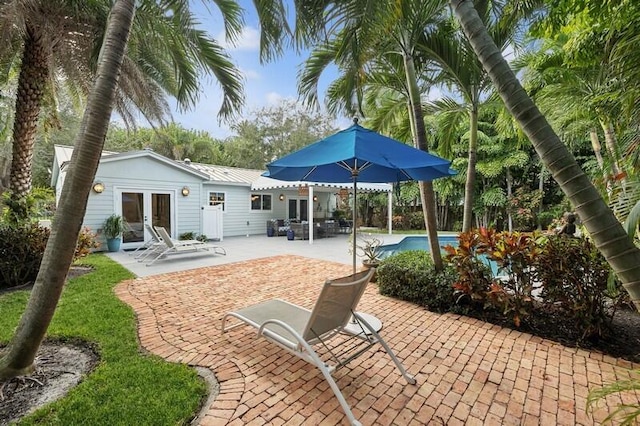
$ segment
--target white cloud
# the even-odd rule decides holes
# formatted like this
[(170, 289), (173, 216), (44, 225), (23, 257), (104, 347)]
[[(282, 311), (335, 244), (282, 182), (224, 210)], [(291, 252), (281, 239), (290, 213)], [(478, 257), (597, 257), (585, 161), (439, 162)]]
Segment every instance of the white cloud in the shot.
[(240, 71), (246, 80), (261, 80), (262, 78), (262, 74), (257, 71), (252, 69), (248, 69), (240, 68)]
[(224, 33), (220, 33), (216, 39), (219, 40), (223, 48), (230, 51), (258, 51), (260, 44), (260, 35), (259, 30), (253, 27), (247, 26), (242, 29), (240, 36), (233, 42), (227, 40)]
[(268, 92), (265, 97), (266, 101), (269, 106), (273, 106), (277, 105), (281, 103), (281, 101), (285, 99), (285, 97), (279, 93), (275, 92)]

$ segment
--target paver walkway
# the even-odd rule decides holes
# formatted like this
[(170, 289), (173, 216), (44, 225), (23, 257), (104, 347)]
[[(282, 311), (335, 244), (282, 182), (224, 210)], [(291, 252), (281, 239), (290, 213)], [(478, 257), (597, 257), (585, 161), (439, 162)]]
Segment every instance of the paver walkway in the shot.
[[(475, 425), (552, 425), (597, 424), (621, 399), (612, 396), (593, 416), (585, 413), (585, 401), (589, 389), (614, 380), (630, 378), (632, 363), (591, 352), (565, 347), (557, 343), (457, 315), (432, 313), (412, 304), (380, 296), (375, 285), (371, 284), (362, 299), (358, 310), (374, 314), (385, 322), (381, 334), (395, 351), (409, 372), (417, 377), (418, 385), (408, 385), (383, 351), (370, 351), (347, 368), (337, 370), (335, 377), (355, 415), (365, 425), (416, 425), (420, 424)], [(296, 256), (277, 256), (268, 258), (140, 278), (121, 283), (116, 289), (117, 296), (133, 307), (138, 317), (140, 342), (146, 349), (170, 361), (211, 368), (220, 384), (220, 392), (202, 421), (202, 425), (245, 425), (278, 424), (334, 425), (348, 423), (336, 399), (318, 370), (263, 339), (255, 340), (255, 329), (241, 326), (223, 335), (220, 330), (222, 315), (231, 310), (276, 297), (307, 307), (313, 306), (325, 278), (348, 275), (351, 268), (347, 265)], [(638, 402), (638, 396), (631, 394), (627, 402)]]

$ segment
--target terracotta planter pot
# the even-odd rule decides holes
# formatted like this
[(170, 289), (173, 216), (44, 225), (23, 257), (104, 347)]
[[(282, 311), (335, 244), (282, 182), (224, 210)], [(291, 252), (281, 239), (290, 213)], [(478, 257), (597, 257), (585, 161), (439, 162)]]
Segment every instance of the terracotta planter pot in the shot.
[[(379, 266), (380, 262), (377, 260), (363, 260), (362, 263), (363, 267), (367, 269), (372, 268), (376, 268)], [(371, 282), (377, 282), (377, 271), (373, 276), (371, 280)]]

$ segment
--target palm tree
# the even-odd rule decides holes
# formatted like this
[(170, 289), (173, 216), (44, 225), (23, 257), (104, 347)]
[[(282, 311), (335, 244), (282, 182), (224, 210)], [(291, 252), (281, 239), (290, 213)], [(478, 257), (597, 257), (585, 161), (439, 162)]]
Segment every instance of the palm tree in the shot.
[[(118, 79), (124, 72), (127, 59), (125, 53), (135, 14), (142, 15), (159, 6), (155, 1), (116, 0), (111, 10), (99, 8), (111, 3), (99, 0), (75, 3), (70, 0), (62, 3), (76, 5), (75, 11), (83, 10), (84, 5), (96, 6), (95, 13), (102, 11), (107, 23), (107, 29), (103, 36), (99, 38), (100, 53), (95, 55), (96, 62), (95, 81), (91, 90), (80, 131), (76, 138), (76, 147), (70, 162), (71, 166), (64, 186), (52, 230), (28, 304), (10, 344), (0, 355), (0, 380), (33, 371), (35, 356), (55, 311), (74, 252), (85, 212), (88, 197), (102, 151), (112, 111), (118, 100)], [(258, 2), (258, 14), (261, 20), (261, 58), (268, 59), (281, 52), (282, 42), (289, 33), (286, 11), (282, 2)], [(158, 18), (167, 17), (185, 18), (176, 10), (189, 4), (183, 0), (168, 0), (159, 4), (166, 8)], [(221, 111), (222, 116), (233, 112), (241, 100), (240, 94), (232, 90), (225, 97)], [(216, 2), (230, 11), (239, 10), (237, 4), (231, 1)], [(237, 82), (236, 76), (222, 69), (215, 75), (231, 77), (226, 83)], [(188, 40), (199, 40), (203, 35), (198, 31), (189, 33)], [(19, 6), (32, 6), (37, 9), (40, 5), (39, 1), (23, 2)], [(185, 91), (180, 93), (188, 101), (189, 87), (179, 84)], [(213, 47), (208, 53), (222, 53), (208, 42), (203, 47)], [(238, 29), (229, 26), (233, 21), (227, 22), (227, 34)], [(306, 33), (301, 30), (299, 36), (304, 39)], [(203, 65), (206, 59), (200, 58), (199, 65)], [(300, 16), (307, 16), (307, 12), (303, 10)], [(171, 40), (179, 45), (181, 40)], [(39, 105), (36, 101), (29, 106)], [(31, 117), (35, 122), (37, 115)], [(5, 1), (0, 7), (7, 6)], [(68, 19), (72, 22), (75, 16)]]
[(571, 202), (597, 246), (614, 270), (635, 303), (636, 309), (640, 310), (640, 250), (631, 241), (620, 223), (608, 207), (590, 180), (580, 168), (575, 159), (558, 137), (523, 88), (493, 41), (470, 0), (450, 0), (451, 6), (473, 48), (510, 112), (516, 119), (533, 145), (540, 158)]
[(555, 42), (542, 43), (539, 52), (524, 56), (518, 60), (519, 67), (525, 67), (524, 84), (535, 93), (535, 100), (550, 121), (560, 124), (562, 129), (567, 129), (566, 133), (578, 130), (589, 133), (592, 146), (600, 168), (605, 168), (596, 125), (600, 126), (604, 135), (606, 150), (609, 156), (611, 171), (605, 174), (606, 178), (618, 176), (623, 170), (619, 156), (619, 150), (615, 128), (625, 128), (625, 118), (622, 91), (622, 79), (618, 77), (616, 67), (607, 60), (607, 55), (599, 55), (588, 64), (578, 63)]
[(119, 0), (113, 5), (96, 74), (96, 81), (90, 94), (81, 129), (76, 139), (77, 143), (71, 161), (71, 167), (63, 189), (59, 208), (54, 219), (51, 235), (45, 251), (40, 270), (35, 283), (26, 309), (20, 321), (13, 339), (0, 359), (0, 379), (30, 373), (34, 368), (33, 361), (55, 311), (73, 255), (82, 222), (91, 185), (96, 172), (116, 95), (116, 86), (123, 60), (129, 32), (135, 11), (135, 0)]
[[(71, 167), (64, 186), (50, 236), (30, 298), (12, 341), (0, 357), (0, 378), (7, 378), (33, 371), (33, 360), (55, 311), (71, 261), (84, 215), (91, 185), (97, 169), (112, 111), (118, 100), (118, 78), (125, 73), (126, 63), (125, 52), (135, 11), (139, 16), (156, 9), (156, 1), (141, 1), (137, 9), (135, 0), (117, 0), (111, 9), (105, 8), (111, 2), (97, 0), (93, 2), (70, 2), (18, 2), (18, 12), (40, 12), (46, 7), (74, 5), (73, 12), (84, 12), (78, 17), (85, 18), (90, 15), (83, 6), (92, 6), (96, 15), (100, 12), (104, 17), (108, 16), (106, 32), (99, 38), (102, 51), (92, 57), (96, 60), (95, 82), (90, 92), (80, 132), (76, 139), (76, 148), (71, 159)], [(269, 58), (281, 48), (286, 28), (281, 24), (286, 17), (284, 8), (259, 9), (262, 22), (263, 35), (262, 58)], [(181, 0), (170, 0), (161, 3), (166, 13), (155, 16), (162, 19), (174, 17), (179, 20), (186, 17), (177, 10), (189, 3)], [(240, 101), (239, 87), (232, 84), (221, 111), (223, 115), (231, 113)], [(203, 34), (192, 30), (184, 40), (176, 39), (169, 42), (187, 43), (202, 39)], [(237, 82), (237, 77), (229, 72), (232, 68), (217, 71), (216, 76), (226, 75), (231, 79), (222, 84)], [(45, 30), (38, 26), (30, 31), (39, 34), (31, 43), (45, 43), (40, 32)], [(232, 11), (239, 10), (235, 2), (226, 1), (217, 3)], [(209, 54), (222, 53), (212, 43), (206, 42), (201, 48), (207, 47)], [(188, 101), (189, 87), (179, 83), (182, 78), (172, 82), (186, 91), (180, 93)], [(39, 102), (27, 102), (27, 111), (39, 111)], [(36, 115), (22, 121), (29, 126), (38, 119)], [(199, 58), (197, 63), (200, 67), (208, 63), (207, 58)], [(47, 23), (45, 15), (35, 13), (40, 19), (39, 23)], [(25, 90), (33, 84), (29, 79), (22, 83)], [(42, 95), (42, 86), (38, 86), (36, 91), (27, 93)], [(24, 56), (34, 56), (24, 48)], [(37, 70), (42, 71), (42, 64), (38, 62)], [(8, 2), (3, 2), (0, 7), (6, 7)], [(69, 16), (70, 22), (78, 16)], [(227, 33), (234, 29), (227, 26)], [(26, 20), (32, 26), (34, 20)], [(158, 59), (167, 59), (160, 54)], [(175, 57), (179, 61), (185, 57)], [(8, 31), (10, 27), (1, 27)], [(18, 20), (18, 24), (26, 22)]]
[[(31, 165), (39, 115), (45, 100), (53, 98), (64, 84), (74, 93), (87, 93), (95, 75), (98, 60), (96, 46), (100, 45), (111, 2), (104, 0), (40, 0), (27, 2), (5, 1), (0, 4), (0, 27), (3, 28), (0, 51), (0, 58), (9, 62), (20, 62), (13, 131), (13, 158), (11, 168), (10, 188), (15, 199), (23, 198), (31, 188)], [(219, 44), (198, 28), (190, 11), (188, 0), (172, 0), (169, 6), (146, 1), (139, 7), (116, 93), (115, 105), (119, 114), (127, 122), (133, 122), (134, 111), (138, 110), (150, 121), (161, 122), (169, 110), (165, 97), (172, 95), (183, 109), (191, 106), (197, 98), (200, 73), (214, 74), (223, 89), (224, 97), (220, 111), (220, 118), (227, 118), (240, 108), (243, 102), (242, 89), (239, 74)], [(233, 39), (241, 32), (241, 10), (235, 2), (217, 2), (226, 24), (227, 36)]]
[[(430, 113), (447, 112), (448, 120), (443, 121), (443, 135), (447, 144), (448, 138), (459, 125), (460, 120), (466, 115), (469, 121), (468, 156), (464, 199), (462, 232), (468, 232), (472, 226), (478, 144), (478, 111), (492, 89), (491, 82), (464, 35), (457, 30), (454, 23), (450, 23), (449, 28), (445, 27), (440, 31), (432, 35), (421, 48), (426, 60), (436, 61), (440, 69), (435, 82), (445, 85), (454, 92), (454, 96), (444, 96), (431, 104)], [(491, 16), (500, 12), (494, 1), (483, 0), (476, 2), (476, 7), (483, 10), (483, 20), (502, 51), (514, 40), (513, 33), (516, 27), (512, 25), (506, 25), (497, 20), (491, 20)]]
[[(403, 77), (393, 83), (394, 87), (401, 87), (411, 112), (410, 120), (414, 143), (418, 149), (428, 151), (418, 75), (416, 69), (417, 49), (427, 36), (437, 29), (445, 2), (404, 1), (399, 5), (386, 2), (372, 2), (366, 1), (361, 4), (334, 2), (335, 10), (329, 13), (340, 27), (334, 32), (328, 31), (328, 40), (313, 51), (299, 77), (299, 90), (309, 104), (317, 103), (317, 89), (319, 78), (326, 67), (335, 62), (343, 76), (334, 82), (328, 91), (328, 98), (334, 109), (342, 108), (352, 113), (361, 110), (364, 90), (370, 79), (367, 75), (374, 75), (383, 70), (400, 70)], [(436, 269), (440, 271), (443, 267), (437, 233), (435, 198), (432, 182), (420, 182), (423, 210), (432, 255)]]

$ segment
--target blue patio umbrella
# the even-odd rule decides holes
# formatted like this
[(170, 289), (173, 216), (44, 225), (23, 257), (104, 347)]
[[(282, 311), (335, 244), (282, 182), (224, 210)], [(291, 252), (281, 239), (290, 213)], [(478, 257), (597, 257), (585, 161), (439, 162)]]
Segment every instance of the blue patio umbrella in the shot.
[(400, 142), (358, 125), (356, 118), (354, 124), (348, 128), (272, 162), (267, 165), (268, 171), (265, 175), (278, 180), (341, 183), (353, 182), (354, 203), (353, 214), (353, 266), (355, 274), (356, 262), (356, 243), (355, 228), (357, 221), (356, 204), (357, 182), (384, 183), (393, 183), (412, 180), (428, 181), (457, 174), (450, 167), (451, 162)]

